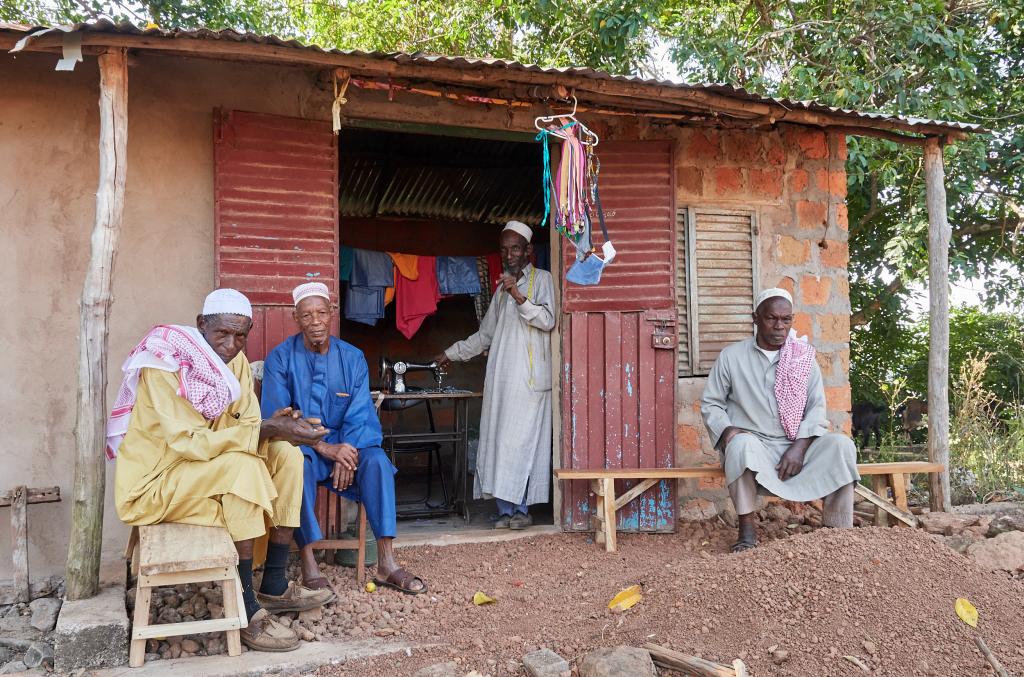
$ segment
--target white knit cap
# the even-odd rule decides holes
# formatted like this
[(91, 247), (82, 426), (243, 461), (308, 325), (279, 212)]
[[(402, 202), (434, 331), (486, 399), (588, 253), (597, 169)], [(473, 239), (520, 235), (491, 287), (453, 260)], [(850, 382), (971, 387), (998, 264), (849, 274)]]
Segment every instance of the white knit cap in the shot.
[(205, 299), (201, 315), (234, 314), (252, 318), (252, 309), (251, 304), (247, 297), (237, 290), (229, 288), (223, 288), (212, 291)]
[(298, 285), (292, 292), (293, 302), (296, 306), (304, 299), (313, 296), (318, 296), (323, 298), (330, 302), (329, 290), (325, 283), (319, 282), (309, 282)]
[(772, 298), (780, 297), (788, 301), (792, 306), (793, 300), (791, 295), (787, 290), (780, 288), (770, 288), (764, 290), (756, 297), (754, 307), (755, 310), (764, 302)]
[(525, 238), (528, 243), (532, 241), (533, 233), (532, 229), (524, 223), (512, 220), (508, 222), (502, 231), (513, 231)]

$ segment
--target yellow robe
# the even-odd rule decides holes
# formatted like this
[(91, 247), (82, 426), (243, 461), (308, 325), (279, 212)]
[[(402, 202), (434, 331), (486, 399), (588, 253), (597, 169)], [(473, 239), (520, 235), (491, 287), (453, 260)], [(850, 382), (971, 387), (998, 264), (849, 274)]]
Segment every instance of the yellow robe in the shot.
[(148, 525), (167, 521), (209, 526), (225, 526), (235, 542), (264, 536), (268, 525), (298, 528), (302, 491), (303, 456), (298, 448), (285, 442), (260, 442), (261, 411), (253, 389), (252, 371), (246, 357), (240, 353), (228, 365), (241, 384), (241, 395), (219, 418), (209, 422), (185, 399), (178, 394), (178, 374), (151, 368), (141, 370), (136, 399), (126, 435), (118, 450), (115, 479), (115, 505), (120, 519), (129, 525)]

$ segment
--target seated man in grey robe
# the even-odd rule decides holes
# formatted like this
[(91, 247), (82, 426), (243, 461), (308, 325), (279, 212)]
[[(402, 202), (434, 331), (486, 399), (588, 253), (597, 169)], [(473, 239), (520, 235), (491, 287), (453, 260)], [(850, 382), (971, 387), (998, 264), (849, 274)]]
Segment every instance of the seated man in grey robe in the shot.
[(823, 525), (833, 527), (853, 527), (853, 490), (859, 475), (856, 466), (856, 448), (850, 437), (829, 432), (822, 378), (813, 346), (792, 331), (793, 311), (791, 294), (782, 289), (767, 289), (757, 297), (753, 315), (755, 337), (727, 346), (719, 355), (709, 375), (701, 401), (702, 416), (714, 446), (722, 454), (728, 488), (739, 519), (739, 540), (731, 547), (734, 553), (756, 546), (755, 512), (758, 493), (778, 496), (786, 500), (802, 502), (824, 498)]

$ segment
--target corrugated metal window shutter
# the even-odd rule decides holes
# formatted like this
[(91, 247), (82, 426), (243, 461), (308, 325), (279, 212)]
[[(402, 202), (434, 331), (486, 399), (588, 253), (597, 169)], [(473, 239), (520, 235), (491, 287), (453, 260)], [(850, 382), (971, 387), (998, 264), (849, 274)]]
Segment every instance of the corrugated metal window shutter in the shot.
[(757, 278), (756, 219), (754, 212), (692, 207), (678, 214), (679, 230), (685, 232), (685, 245), (683, 252), (686, 274), (686, 293), (677, 295), (677, 304), (685, 314), (686, 328), (682, 327), (684, 316), (680, 314), (680, 335), (687, 338), (687, 363), (680, 356), (679, 367), (681, 375), (703, 375), (708, 373), (721, 350), (728, 345), (751, 336), (752, 328), (751, 316), (754, 293), (754, 282)]
[(236, 111), (225, 113), (218, 111), (215, 122), (216, 277), (218, 286), (233, 287), (246, 294), (255, 306), (291, 306), (291, 289), (306, 280), (323, 281), (337, 300), (338, 286), (338, 254), (337, 141), (328, 122)]
[[(673, 304), (673, 221), (672, 144), (666, 141), (601, 142), (598, 152), (601, 162), (599, 180), (600, 192), (610, 238), (618, 250), (616, 260), (603, 271), (599, 285), (583, 286), (570, 283), (563, 284), (563, 311), (568, 312), (595, 312), (664, 309), (670, 312)], [(563, 239), (564, 268), (568, 269), (575, 260), (575, 248)], [(604, 239), (596, 219), (592, 226), (592, 242), (599, 252)]]

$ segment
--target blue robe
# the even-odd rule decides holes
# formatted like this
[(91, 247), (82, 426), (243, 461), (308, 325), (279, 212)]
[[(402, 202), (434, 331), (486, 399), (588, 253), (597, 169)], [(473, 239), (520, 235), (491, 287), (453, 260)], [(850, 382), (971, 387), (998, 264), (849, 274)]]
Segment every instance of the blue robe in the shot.
[[(286, 339), (271, 351), (265, 360), (261, 399), (262, 414), (265, 419), (281, 408), (292, 407), (301, 410), (303, 416), (318, 418), (331, 432), (323, 439), (332, 444), (348, 443), (359, 450), (359, 460), (353, 485), (339, 494), (347, 498), (364, 503), (369, 524), (377, 538), (395, 537), (396, 526), (394, 475), (397, 471), (381, 447), (382, 431), (369, 390), (368, 366), (363, 353), (352, 345), (332, 336), (327, 355), (311, 352), (305, 348), (300, 333)], [(301, 446), (305, 461), (300, 527), (295, 531), (295, 539), (300, 547), (324, 538), (314, 512), (318, 485), (330, 486), (334, 462), (323, 457), (309, 447)]]

